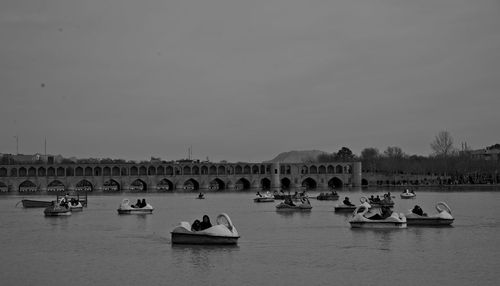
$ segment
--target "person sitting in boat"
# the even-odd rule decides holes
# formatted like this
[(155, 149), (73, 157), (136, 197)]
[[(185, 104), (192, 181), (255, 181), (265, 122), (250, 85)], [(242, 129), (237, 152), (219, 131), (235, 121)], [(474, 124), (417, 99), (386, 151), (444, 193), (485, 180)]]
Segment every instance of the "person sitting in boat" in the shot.
[(259, 197), (263, 197), (262, 196), (259, 191), (255, 194)]
[(412, 210), (412, 213), (416, 214), (420, 216), (426, 216), (427, 214), (423, 212), (423, 211), (420, 206), (417, 205), (416, 204)]
[(139, 208), (142, 208), (146, 206), (147, 204), (144, 198), (143, 198), (139, 205)]
[(201, 224), (199, 220), (197, 218), (193, 223), (191, 227), (191, 231), (197, 231), (201, 230)]
[(69, 204), (67, 197), (67, 195), (61, 199), (59, 205), (63, 207), (67, 208), (69, 207), (68, 202)]
[(374, 195), (371, 195), (371, 197), (369, 199), (370, 202), (374, 202), (375, 200), (375, 199)]
[(348, 197), (345, 197), (344, 201), (343, 199), (343, 204), (347, 206), (353, 206), (355, 205), (351, 203)]
[(140, 208), (141, 206), (141, 201), (142, 200), (138, 199), (135, 205), (131, 205), (132, 208)]
[(204, 194), (200, 192), (198, 196), (199, 199), (200, 197), (200, 199), (204, 197)]
[(209, 215), (204, 215), (201, 223), (200, 224), (200, 229), (202, 230), (207, 229), (211, 227), (212, 227), (212, 225), (208, 216)]
[(76, 206), (78, 204), (78, 200), (74, 198), (72, 198), (70, 199), (70, 203), (72, 206)]
[(295, 206), (295, 204), (293, 202), (292, 198), (290, 196), (286, 196), (284, 202), (286, 204), (290, 206)]

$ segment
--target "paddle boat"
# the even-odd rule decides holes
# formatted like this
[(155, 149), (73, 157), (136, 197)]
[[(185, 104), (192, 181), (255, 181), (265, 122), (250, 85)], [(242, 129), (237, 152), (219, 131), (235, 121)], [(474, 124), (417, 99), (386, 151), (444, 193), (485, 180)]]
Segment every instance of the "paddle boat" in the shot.
[(254, 202), (274, 202), (274, 197), (269, 191), (264, 194), (260, 194), (260, 192), (257, 192), (256, 196), (258, 197), (254, 198)]
[(197, 199), (205, 199), (204, 194), (205, 193), (199, 193), (199, 196), (198, 194)]
[(330, 191), (332, 192), (323, 193), (323, 192), (319, 194), (316, 198), (318, 200), (337, 200), (339, 199), (339, 195), (334, 191)]
[(145, 204), (147, 205), (142, 207), (137, 207), (130, 205), (130, 201), (126, 198), (122, 200), (122, 202), (117, 210), (119, 215), (120, 214), (152, 214), (152, 213), (154, 209), (149, 203)]
[(416, 197), (416, 195), (413, 190), (411, 191), (408, 189), (407, 189), (402, 193), (400, 195), (401, 199), (411, 199)]
[(62, 206), (57, 203), (54, 202), (52, 205), (44, 209), (44, 212), (45, 216), (66, 216), (71, 215), (71, 209), (67, 206)]
[(382, 213), (370, 213), (370, 205), (368, 202), (364, 202), (355, 209), (352, 216), (349, 220), (351, 228), (375, 228), (392, 229), (407, 228), (407, 222), (406, 218), (403, 214), (399, 214), (391, 211), (389, 207), (382, 207)]
[(218, 245), (237, 244), (237, 241), (240, 236), (228, 215), (224, 213), (217, 215), (216, 224), (209, 228), (197, 231), (192, 230), (190, 222), (181, 221), (172, 231), (171, 234), (172, 244), (190, 244), (213, 245)]
[[(23, 199), (22, 201), (21, 199), (22, 206), (25, 208), (46, 208), (52, 205), (53, 203), (53, 201), (47, 201), (35, 200)], [(17, 204), (16, 205), (17, 207)]]
[(452, 224), (454, 220), (453, 216), (451, 214), (451, 210), (448, 205), (444, 202), (439, 202), (435, 205), (438, 212), (439, 213), (429, 216), (423, 212), (419, 206), (415, 206), (415, 207), (410, 213), (406, 214), (407, 224), (410, 225), (421, 225), (444, 226), (448, 226)]
[(302, 197), (300, 203), (295, 204), (293, 203), (291, 198), (290, 197), (286, 197), (284, 202), (282, 202), (276, 206), (276, 210), (279, 211), (309, 211), (313, 208), (312, 207), (308, 198), (306, 197)]

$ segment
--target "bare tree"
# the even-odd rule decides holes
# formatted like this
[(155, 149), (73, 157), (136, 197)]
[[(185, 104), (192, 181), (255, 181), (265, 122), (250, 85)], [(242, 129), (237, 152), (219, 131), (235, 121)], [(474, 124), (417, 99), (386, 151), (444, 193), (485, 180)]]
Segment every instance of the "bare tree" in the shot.
[(434, 152), (436, 156), (448, 157), (449, 156), (453, 153), (454, 149), (455, 149), (453, 145), (453, 139), (449, 132), (447, 131), (440, 131), (436, 136), (434, 140), (430, 145)]

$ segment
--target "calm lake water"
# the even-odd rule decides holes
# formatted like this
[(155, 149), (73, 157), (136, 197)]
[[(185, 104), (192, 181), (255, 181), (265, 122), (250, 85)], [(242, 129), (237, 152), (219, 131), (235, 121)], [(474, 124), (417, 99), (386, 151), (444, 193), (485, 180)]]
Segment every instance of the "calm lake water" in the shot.
[[(350, 228), (346, 215), (334, 213), (333, 206), (339, 202), (311, 200), (314, 209), (309, 213), (277, 213), (274, 206), (279, 203), (253, 203), (254, 192), (207, 193), (205, 200), (198, 200), (195, 193), (97, 195), (89, 197), (89, 207), (68, 217), (44, 217), (42, 209), (25, 209), (15, 206), (21, 196), (0, 196), (1, 285), (254, 285), (496, 285), (500, 279), (500, 207), (500, 189), (476, 191), (464, 188), (453, 191), (417, 191), (417, 199), (401, 200), (397, 195), (395, 211), (406, 212), (418, 203), (427, 213), (433, 213), (435, 202), (446, 201), (450, 206), (456, 219), (452, 228), (414, 227), (398, 230), (354, 230)], [(207, 213), (213, 220), (221, 212), (228, 213), (241, 236), (238, 245), (233, 247), (176, 246), (170, 244), (170, 232), (180, 220), (191, 221)], [(124, 197), (134, 200), (145, 197), (156, 209), (152, 215), (118, 215), (116, 209)], [(384, 190), (340, 191), (341, 198), (347, 195), (355, 202), (363, 195), (383, 194)], [(395, 196), (399, 191), (391, 190)], [(310, 197), (319, 193), (311, 192)], [(51, 197), (31, 197), (46, 199)]]

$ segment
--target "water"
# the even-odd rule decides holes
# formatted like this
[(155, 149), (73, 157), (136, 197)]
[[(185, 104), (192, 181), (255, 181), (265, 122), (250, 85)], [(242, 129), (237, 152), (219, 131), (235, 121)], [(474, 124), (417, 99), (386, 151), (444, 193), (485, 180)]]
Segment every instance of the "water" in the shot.
[[(310, 213), (276, 213), (275, 208), (276, 203), (253, 203), (254, 193), (208, 193), (205, 200), (198, 200), (195, 193), (143, 195), (156, 209), (152, 215), (118, 215), (116, 209), (124, 195), (98, 195), (89, 197), (89, 207), (68, 217), (44, 217), (42, 209), (25, 209), (15, 206), (21, 196), (0, 196), (0, 264), (2, 285), (171, 285), (445, 285), (496, 285), (500, 280), (499, 267), (500, 255), (499, 190), (487, 191), (461, 190), (454, 191), (417, 191), (417, 199), (411, 200), (396, 199), (396, 211), (405, 212), (418, 203), (426, 212), (433, 213), (435, 201), (446, 201), (452, 209), (455, 220), (452, 228), (416, 227), (399, 230), (354, 230), (349, 227), (346, 215), (333, 213), (333, 206), (338, 202), (310, 200), (314, 207)], [(192, 221), (207, 213), (213, 220), (221, 212), (227, 212), (241, 235), (237, 247), (177, 246), (170, 244), (170, 232), (180, 220)], [(382, 191), (340, 191), (341, 199), (348, 194), (353, 202), (363, 195), (382, 194)], [(142, 195), (126, 194), (133, 202)]]

